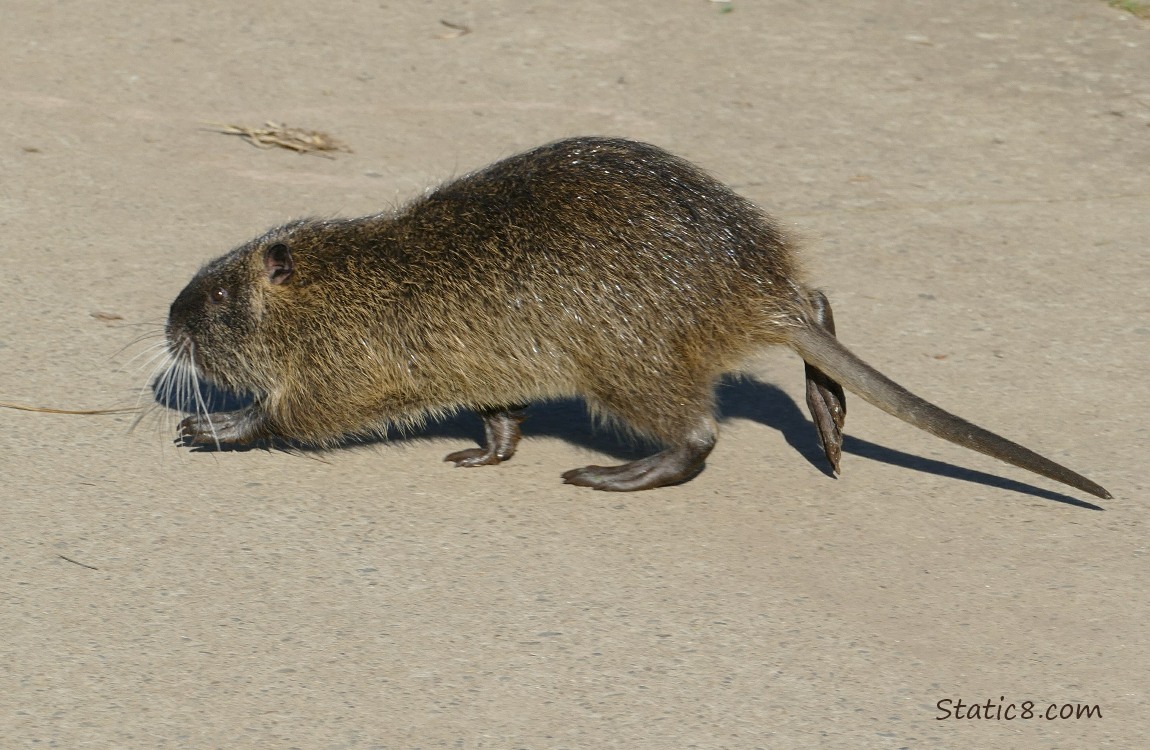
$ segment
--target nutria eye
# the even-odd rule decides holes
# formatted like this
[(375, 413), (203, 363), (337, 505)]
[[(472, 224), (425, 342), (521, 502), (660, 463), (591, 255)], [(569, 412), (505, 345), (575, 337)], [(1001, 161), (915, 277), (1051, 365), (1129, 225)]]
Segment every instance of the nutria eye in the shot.
[(215, 289), (210, 293), (209, 298), (213, 304), (221, 304), (227, 301), (229, 294), (227, 288), (220, 287)]

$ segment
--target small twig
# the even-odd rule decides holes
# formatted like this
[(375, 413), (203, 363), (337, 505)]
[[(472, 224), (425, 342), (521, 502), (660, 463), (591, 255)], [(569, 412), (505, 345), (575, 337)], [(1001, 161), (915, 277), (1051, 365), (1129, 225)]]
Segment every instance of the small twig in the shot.
[(439, 34), (436, 38), (443, 39), (451, 39), (460, 37), (469, 34), (472, 30), (470, 27), (445, 20), (440, 20), (441, 25), (452, 31)]
[(85, 568), (92, 570), (98, 570), (98, 568), (94, 566), (88, 565), (65, 556), (61, 554), (57, 555), (62, 559)]

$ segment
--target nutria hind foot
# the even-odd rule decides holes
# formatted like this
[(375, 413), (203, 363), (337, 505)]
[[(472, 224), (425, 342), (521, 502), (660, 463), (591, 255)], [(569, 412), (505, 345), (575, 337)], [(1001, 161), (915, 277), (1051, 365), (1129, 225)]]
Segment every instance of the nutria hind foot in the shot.
[[(819, 441), (835, 475), (840, 474), (840, 461), (846, 410), (845, 395), (842, 386), (813, 365), (806, 364), (806, 401), (818, 434)], [(815, 323), (832, 335), (836, 334), (830, 302), (821, 291), (813, 290), (810, 295), (810, 301), (815, 313)]]
[(667, 449), (648, 457), (617, 466), (604, 467), (593, 465), (571, 470), (562, 474), (565, 483), (605, 491), (636, 491), (683, 483), (693, 478), (703, 470), (706, 458), (713, 448), (716, 440), (714, 429), (708, 426), (693, 431), (684, 444)]
[(514, 406), (498, 409), (485, 410), (479, 413), (484, 423), (485, 437), (483, 446), (454, 452), (446, 456), (444, 460), (448, 462), (454, 462), (457, 467), (473, 467), (498, 464), (511, 458), (514, 454), (521, 436), (518, 425), (525, 419), (524, 406)]

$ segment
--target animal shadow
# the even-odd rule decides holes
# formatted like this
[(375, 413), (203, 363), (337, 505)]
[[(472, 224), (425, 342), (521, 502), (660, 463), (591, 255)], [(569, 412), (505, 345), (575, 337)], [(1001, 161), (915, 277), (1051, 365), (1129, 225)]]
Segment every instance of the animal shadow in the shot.
[[(741, 418), (757, 422), (778, 430), (789, 445), (827, 476), (834, 477), (833, 472), (821, 449), (813, 424), (795, 402), (782, 389), (750, 379), (724, 380), (720, 392), (720, 411), (724, 419)], [(846, 434), (843, 443), (844, 465), (848, 455), (870, 459), (898, 467), (972, 483), (995, 487), (1092, 510), (1104, 510), (1100, 506), (1060, 493), (1017, 481), (904, 452)], [(852, 406), (865, 403), (848, 395), (848, 417)]]
[[(778, 431), (789, 446), (827, 477), (835, 477), (821, 449), (813, 424), (795, 401), (780, 388), (749, 378), (728, 377), (722, 380), (717, 391), (720, 423), (736, 419), (747, 419)], [(576, 446), (599, 452), (621, 461), (631, 461), (651, 454), (657, 448), (652, 444), (606, 425), (596, 425), (582, 400), (571, 398), (531, 404), (523, 428), (524, 435), (554, 437)], [(846, 456), (857, 456), (902, 468), (1003, 489), (1092, 510), (1104, 510), (1092, 503), (1025, 483), (919, 456), (846, 435), (843, 444), (844, 464)], [(396, 442), (435, 440), (466, 440), (479, 444), (483, 438), (482, 422), (476, 414), (461, 412), (441, 419), (433, 419), (417, 431), (388, 428), (386, 435), (375, 437), (353, 437), (342, 442), (348, 446)], [(251, 402), (251, 397), (233, 394), (203, 381), (200, 385), (200, 397), (208, 412), (227, 411), (241, 408)], [(194, 446), (193, 451), (242, 451), (273, 448), (297, 452), (316, 451), (313, 446), (277, 440), (249, 445)], [(190, 396), (182, 402), (154, 387), (153, 392), (157, 403), (168, 408), (190, 413), (195, 411), (195, 396)], [(861, 403), (856, 397), (848, 405)]]

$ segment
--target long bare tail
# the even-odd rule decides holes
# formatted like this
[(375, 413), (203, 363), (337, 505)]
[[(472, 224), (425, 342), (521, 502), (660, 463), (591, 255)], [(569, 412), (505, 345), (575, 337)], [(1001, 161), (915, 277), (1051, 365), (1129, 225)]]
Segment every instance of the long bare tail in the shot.
[(931, 434), (1105, 499), (1112, 497), (1107, 490), (1077, 473), (1026, 448), (958, 417), (911, 393), (866, 363), (845, 347), (832, 335), (814, 326), (807, 326), (793, 333), (792, 346), (808, 364), (815, 366), (843, 386), (879, 408)]

